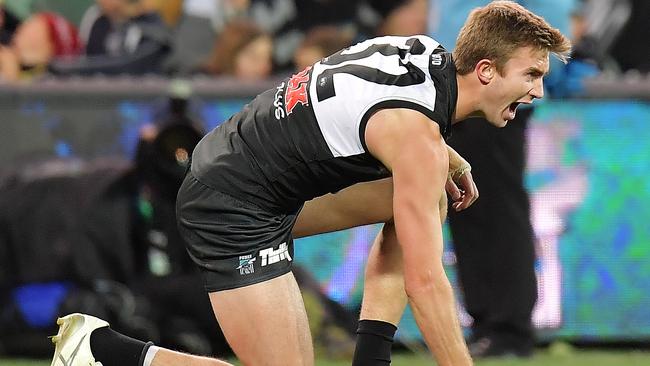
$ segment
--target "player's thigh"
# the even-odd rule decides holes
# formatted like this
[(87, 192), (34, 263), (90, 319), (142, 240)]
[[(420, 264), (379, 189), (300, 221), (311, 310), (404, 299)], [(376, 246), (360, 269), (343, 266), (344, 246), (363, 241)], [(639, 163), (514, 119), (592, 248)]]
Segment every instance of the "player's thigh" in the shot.
[(292, 272), (267, 281), (235, 289), (210, 293), (210, 300), (220, 326), (229, 344), (240, 361), (245, 365), (267, 365), (272, 366), (313, 365), (313, 351), (306, 313), (299, 289)]
[(293, 236), (297, 238), (327, 232), (335, 231), (369, 224), (385, 222), (392, 220), (392, 208), (393, 186), (392, 177), (374, 181), (355, 184), (340, 191), (335, 194), (328, 194), (306, 202), (298, 217), (293, 229)]

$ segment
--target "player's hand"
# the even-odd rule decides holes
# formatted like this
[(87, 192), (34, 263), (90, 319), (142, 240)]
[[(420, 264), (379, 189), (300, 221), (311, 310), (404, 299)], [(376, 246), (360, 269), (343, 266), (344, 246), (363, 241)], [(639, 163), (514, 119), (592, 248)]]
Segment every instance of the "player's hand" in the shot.
[(462, 211), (470, 206), (478, 199), (479, 195), (478, 189), (474, 181), (470, 171), (467, 171), (459, 176), (455, 177), (455, 181), (450, 176), (447, 180), (445, 187), (453, 201), (452, 206), (455, 211)]

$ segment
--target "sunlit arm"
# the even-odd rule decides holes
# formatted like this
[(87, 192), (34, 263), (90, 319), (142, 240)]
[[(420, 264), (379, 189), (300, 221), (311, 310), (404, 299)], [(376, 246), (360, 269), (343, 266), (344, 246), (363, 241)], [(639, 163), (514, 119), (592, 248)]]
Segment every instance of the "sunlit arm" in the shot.
[(411, 110), (385, 110), (374, 115), (368, 124), (366, 132), (366, 142), (370, 152), (387, 166), (392, 171), (394, 188), (393, 211), (397, 235), (403, 254), (405, 288), (417, 323), (429, 348), (439, 364), (459, 366), (472, 364), (459, 325), (452, 288), (443, 269), (442, 260), (443, 239), (438, 203), (444, 191), (449, 163), (446, 145), (440, 135), (438, 126), (419, 113)]

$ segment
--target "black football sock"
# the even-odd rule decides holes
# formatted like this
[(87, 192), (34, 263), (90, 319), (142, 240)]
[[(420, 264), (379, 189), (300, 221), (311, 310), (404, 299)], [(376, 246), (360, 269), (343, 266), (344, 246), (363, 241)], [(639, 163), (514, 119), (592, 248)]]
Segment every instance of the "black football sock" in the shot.
[(150, 342), (146, 343), (129, 337), (119, 333), (107, 327), (94, 330), (91, 334), (90, 342), (91, 350), (96, 361), (101, 362), (103, 366), (142, 366), (147, 350), (154, 343)]
[(360, 320), (358, 325), (356, 345), (353, 359), (352, 366), (385, 366), (391, 364), (391, 350), (394, 335), (397, 329), (395, 325), (387, 322), (376, 320)]

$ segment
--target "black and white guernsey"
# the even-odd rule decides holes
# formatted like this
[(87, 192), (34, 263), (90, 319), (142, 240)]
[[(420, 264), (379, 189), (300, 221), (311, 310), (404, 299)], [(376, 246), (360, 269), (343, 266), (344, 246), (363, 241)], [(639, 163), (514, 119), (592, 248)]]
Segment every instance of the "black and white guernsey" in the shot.
[(447, 138), (451, 132), (451, 121), (457, 98), (456, 71), (451, 57), (437, 41), (422, 35), (407, 37), (382, 37), (364, 41), (325, 58), (258, 96), (241, 111), (205, 136), (193, 153), (191, 170), (193, 175), (205, 185), (260, 207), (278, 212), (295, 212), (305, 201), (329, 192), (334, 192), (356, 183), (384, 178), (390, 175), (386, 168), (367, 152), (364, 139), (366, 123), (375, 110), (389, 108), (407, 108), (417, 110), (439, 124), (441, 133)]

